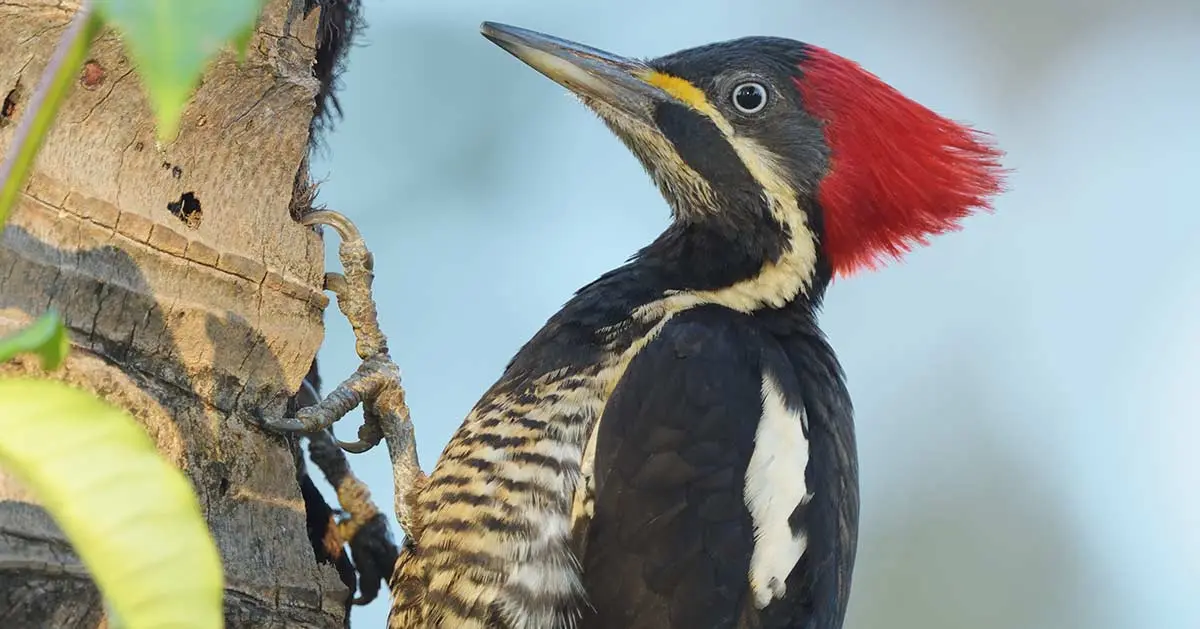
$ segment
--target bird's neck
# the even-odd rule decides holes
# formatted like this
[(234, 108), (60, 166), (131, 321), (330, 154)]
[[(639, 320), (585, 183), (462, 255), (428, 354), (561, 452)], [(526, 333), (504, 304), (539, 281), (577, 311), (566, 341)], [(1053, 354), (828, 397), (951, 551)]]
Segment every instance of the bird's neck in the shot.
[(797, 210), (794, 216), (772, 216), (765, 208), (748, 220), (745, 210), (729, 219), (720, 214), (701, 220), (677, 221), (634, 258), (629, 271), (651, 279), (658, 293), (640, 307), (675, 312), (702, 304), (715, 304), (745, 313), (801, 307), (810, 310), (818, 305), (831, 275), (828, 265), (819, 253), (819, 247), (803, 213)]
[(761, 314), (774, 321), (792, 321), (808, 327), (831, 275), (827, 265), (816, 254), (816, 244), (804, 225), (791, 225), (769, 220), (743, 221), (736, 225), (720, 224), (716, 218), (706, 221), (676, 221), (655, 240), (624, 265), (609, 272), (581, 289), (515, 357), (506, 374), (519, 380), (543, 378), (557, 372), (569, 378), (584, 364), (602, 370), (601, 364), (618, 355), (631, 356), (652, 339), (677, 314), (707, 303), (754, 315)]

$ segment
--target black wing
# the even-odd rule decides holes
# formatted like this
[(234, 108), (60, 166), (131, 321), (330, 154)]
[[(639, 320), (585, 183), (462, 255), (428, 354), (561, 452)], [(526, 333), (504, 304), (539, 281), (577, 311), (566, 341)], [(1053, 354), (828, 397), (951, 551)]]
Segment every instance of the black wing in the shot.
[[(849, 406), (836, 361), (796, 366), (794, 360), (812, 360), (805, 347), (814, 341), (827, 350), (819, 335), (776, 338), (752, 317), (719, 307), (700, 307), (677, 316), (632, 362), (609, 401), (599, 425), (594, 460), (594, 508), (581, 560), (590, 606), (580, 626), (585, 629), (837, 628), (842, 625), (857, 525), (857, 481)], [(761, 610), (750, 586), (751, 559), (755, 546), (755, 523), (745, 497), (746, 479), (764, 406), (763, 373), (770, 374), (790, 408), (801, 409), (807, 420), (808, 451), (795, 454), (808, 457), (806, 484), (812, 496), (784, 515), (788, 526), (805, 533), (808, 545), (785, 582), (786, 589)], [(805, 376), (821, 382), (800, 382)]]

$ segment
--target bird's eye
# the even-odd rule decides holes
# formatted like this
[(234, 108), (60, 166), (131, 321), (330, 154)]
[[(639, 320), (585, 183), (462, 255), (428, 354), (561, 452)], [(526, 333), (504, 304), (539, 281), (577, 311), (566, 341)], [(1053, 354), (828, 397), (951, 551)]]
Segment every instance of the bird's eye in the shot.
[(754, 82), (745, 82), (737, 85), (733, 90), (732, 99), (734, 106), (741, 112), (747, 114), (753, 114), (759, 112), (765, 107), (768, 97), (767, 90), (762, 84)]

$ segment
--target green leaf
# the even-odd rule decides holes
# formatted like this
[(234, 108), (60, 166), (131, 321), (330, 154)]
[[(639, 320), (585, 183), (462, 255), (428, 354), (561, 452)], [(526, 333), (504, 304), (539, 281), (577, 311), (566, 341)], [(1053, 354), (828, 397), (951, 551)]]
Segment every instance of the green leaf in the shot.
[(0, 363), (7, 362), (20, 353), (36, 353), (40, 358), (44, 369), (49, 370), (58, 369), (70, 348), (69, 338), (62, 320), (56, 313), (51, 312), (42, 316), (29, 326), (7, 337), (0, 338)]
[(100, 19), (88, 11), (86, 3), (71, 21), (42, 76), (31, 100), (25, 105), (25, 112), (8, 149), (8, 155), (0, 166), (0, 233), (8, 216), (14, 206), (42, 145), (62, 104), (77, 80), (78, 74), (94, 38), (100, 31), (102, 24)]
[(161, 457), (146, 433), (129, 415), (88, 393), (58, 382), (23, 378), (0, 378), (0, 465), (17, 476), (35, 494), (68, 537), (123, 626), (130, 628), (220, 629), (223, 625), (222, 603), (223, 579), (219, 555), (205, 523), (191, 486), (180, 470)]
[(149, 98), (157, 119), (159, 139), (165, 141), (175, 137), (183, 109), (209, 60), (226, 44), (246, 40), (245, 31), (254, 27), (264, 0), (99, 0), (96, 10), (123, 33), (127, 48), (149, 93)]

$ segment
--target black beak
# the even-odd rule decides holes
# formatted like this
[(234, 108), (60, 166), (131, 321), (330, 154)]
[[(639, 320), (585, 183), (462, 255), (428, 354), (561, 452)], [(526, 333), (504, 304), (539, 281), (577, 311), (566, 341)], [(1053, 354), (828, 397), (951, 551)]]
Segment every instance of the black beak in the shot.
[(645, 81), (654, 72), (643, 62), (622, 57), (577, 43), (522, 28), (485, 21), (481, 26), (481, 34), (536, 70), (588, 101), (593, 99), (634, 117), (649, 121), (655, 102), (670, 98), (665, 91)]

